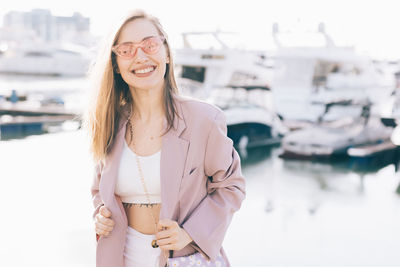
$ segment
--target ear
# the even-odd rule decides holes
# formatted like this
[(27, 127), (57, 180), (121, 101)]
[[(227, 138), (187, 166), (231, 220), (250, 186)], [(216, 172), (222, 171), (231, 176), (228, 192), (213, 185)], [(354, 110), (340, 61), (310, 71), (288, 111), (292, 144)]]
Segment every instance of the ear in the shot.
[(168, 65), (170, 63), (170, 59), (168, 55), (167, 57), (166, 62)]
[(116, 71), (116, 73), (120, 74), (120, 71), (118, 67), (117, 67), (115, 71)]

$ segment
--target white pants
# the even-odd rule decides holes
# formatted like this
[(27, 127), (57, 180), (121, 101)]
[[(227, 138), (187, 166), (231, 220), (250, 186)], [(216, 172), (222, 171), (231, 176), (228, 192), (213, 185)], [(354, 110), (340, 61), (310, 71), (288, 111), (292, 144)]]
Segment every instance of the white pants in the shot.
[(153, 248), (150, 243), (155, 239), (155, 235), (149, 235), (141, 233), (129, 226), (128, 227), (126, 235), (126, 240), (124, 252), (124, 267), (159, 267), (159, 257), (161, 257), (161, 248)]

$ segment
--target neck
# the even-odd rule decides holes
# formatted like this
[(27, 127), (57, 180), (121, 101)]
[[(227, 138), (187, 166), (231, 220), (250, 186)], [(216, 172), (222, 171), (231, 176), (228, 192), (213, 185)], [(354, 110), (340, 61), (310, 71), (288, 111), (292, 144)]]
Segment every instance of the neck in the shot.
[(133, 110), (134, 118), (139, 120), (143, 122), (147, 122), (158, 119), (164, 116), (165, 112), (164, 107), (163, 94), (163, 90), (157, 90), (153, 89), (149, 90), (144, 90), (132, 88), (130, 90), (133, 97)]

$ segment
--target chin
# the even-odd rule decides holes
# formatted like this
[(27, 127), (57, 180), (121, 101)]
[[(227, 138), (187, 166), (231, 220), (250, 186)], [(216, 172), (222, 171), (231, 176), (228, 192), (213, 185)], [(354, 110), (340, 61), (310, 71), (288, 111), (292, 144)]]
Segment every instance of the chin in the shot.
[(159, 87), (160, 85), (157, 83), (152, 82), (148, 83), (133, 83), (132, 86), (137, 89), (149, 91)]

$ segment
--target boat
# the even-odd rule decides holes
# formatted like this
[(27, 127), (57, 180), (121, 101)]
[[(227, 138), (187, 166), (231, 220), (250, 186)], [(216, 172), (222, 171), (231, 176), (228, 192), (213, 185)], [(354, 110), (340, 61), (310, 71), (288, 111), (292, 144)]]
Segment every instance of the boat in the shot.
[[(390, 139), (393, 128), (385, 126), (381, 121), (379, 117), (370, 114), (371, 103), (368, 99), (364, 102), (357, 102), (352, 100), (345, 105), (341, 101), (339, 106), (331, 103), (327, 104), (326, 110), (320, 117), (317, 123), (310, 127), (288, 133), (282, 140), (282, 152), (281, 157), (286, 158), (311, 159), (330, 159), (340, 157), (348, 157), (347, 153), (348, 149), (366, 145), (372, 145), (382, 143)], [(325, 118), (330, 118), (330, 111), (334, 106), (337, 110), (341, 110), (342, 116), (336, 119), (325, 122)], [(354, 107), (358, 108), (357, 116), (354, 116)]]
[(399, 123), (400, 119), (400, 70), (396, 71), (398, 72), (394, 72), (394, 76), (396, 77), (396, 85), (387, 101), (386, 105), (382, 106), (381, 110), (381, 114), (382, 120), (384, 124), (392, 127), (396, 127)]
[(287, 131), (273, 107), (270, 94), (270, 88), (263, 86), (230, 86), (221, 88), (214, 88), (212, 93), (208, 99), (208, 102), (215, 104), (223, 110), (226, 117), (227, 127), (227, 134), (232, 140), (235, 146), (240, 149), (246, 149), (255, 147), (272, 145), (280, 143), (281, 139)]
[(293, 121), (300, 120), (315, 119), (316, 114), (320, 114), (321, 110), (315, 110), (310, 103), (319, 98), (329, 99), (342, 98), (356, 98), (361, 95), (369, 97), (376, 108), (384, 104), (395, 83), (393, 75), (388, 72), (380, 71), (374, 63), (372, 59), (365, 55), (359, 53), (352, 47), (336, 45), (325, 29), (324, 24), (320, 23), (317, 31), (296, 33), (279, 29), (279, 25), (275, 24), (273, 30), (273, 36), (277, 47), (275, 55), (274, 75), (271, 84), (272, 91), (278, 112), (284, 119)]
[(32, 43), (26, 44), (22, 43), (18, 45), (11, 46), (7, 46), (7, 48), (0, 56), (0, 73), (4, 74), (23, 75), (59, 76), (72, 77), (83, 77), (87, 72), (92, 58), (92, 54), (88, 49), (76, 45), (66, 44)]
[(186, 32), (182, 34), (183, 40), (183, 47), (174, 50), (175, 55), (174, 62), (176, 69), (177, 82), (183, 93), (200, 99), (206, 99), (214, 87), (221, 87), (235, 85), (259, 85), (268, 86), (272, 78), (273, 72), (273, 60), (269, 53), (265, 51), (248, 50), (236, 44), (229, 43), (228, 39), (234, 39), (238, 34), (227, 32), (216, 31), (214, 32)]
[(400, 150), (398, 146), (394, 145), (391, 140), (386, 140), (380, 143), (364, 145), (352, 148), (349, 148), (347, 152), (350, 158), (350, 164), (353, 169), (360, 169), (364, 170), (373, 169), (378, 169), (382, 166), (386, 166), (390, 164), (394, 164), (395, 166), (398, 164), (400, 157)]
[(397, 170), (400, 159), (400, 144), (398, 138), (396, 137), (398, 134), (399, 128), (391, 124), (385, 124), (385, 121), (382, 121), (384, 125), (390, 127), (394, 128), (389, 138), (381, 142), (376, 143), (372, 144), (368, 144), (350, 148), (346, 151), (350, 158), (350, 163), (354, 169), (367, 169), (376, 168), (380, 166), (385, 166), (390, 164), (394, 164)]

